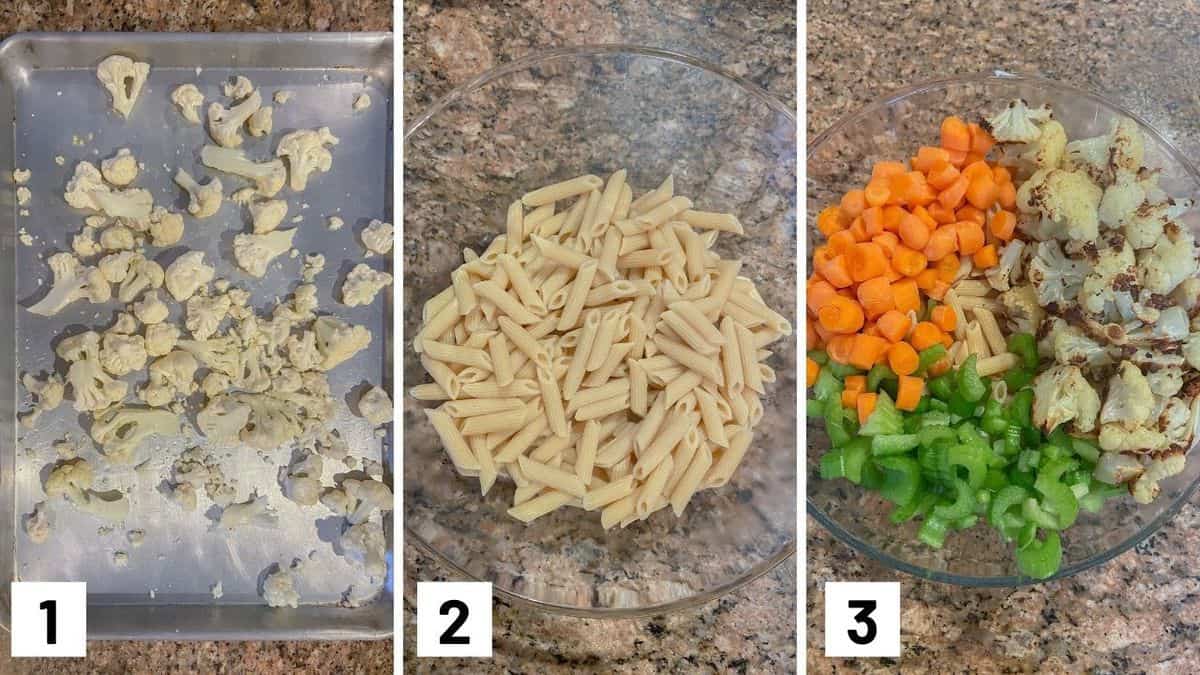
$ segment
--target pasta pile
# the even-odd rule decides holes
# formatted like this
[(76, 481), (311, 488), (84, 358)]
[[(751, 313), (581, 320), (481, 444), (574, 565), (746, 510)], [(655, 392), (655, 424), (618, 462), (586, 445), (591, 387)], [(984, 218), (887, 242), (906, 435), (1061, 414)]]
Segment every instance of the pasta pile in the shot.
[[(751, 280), (738, 276), (741, 262), (721, 259), (711, 248), (720, 232), (745, 233), (734, 215), (693, 210), (689, 198), (674, 195), (673, 177), (635, 200), (623, 169), (607, 180), (588, 174), (529, 192), (508, 207), (506, 234), (496, 237), (481, 256), (467, 249), (449, 287), (426, 302), (414, 347), (434, 382), (415, 386), (410, 393), (419, 400), (446, 402), (425, 412), (459, 474), (478, 477), (484, 495), (503, 474), (516, 484), (510, 516), (527, 523), (565, 505), (600, 511), (604, 529), (645, 519), (668, 504), (679, 517), (697, 490), (725, 485), (742, 459), (764, 412), (760, 397), (776, 374), (763, 360), (772, 353), (764, 348), (792, 331), (789, 321), (765, 305)], [(556, 211), (556, 202), (576, 198), (566, 211)]]

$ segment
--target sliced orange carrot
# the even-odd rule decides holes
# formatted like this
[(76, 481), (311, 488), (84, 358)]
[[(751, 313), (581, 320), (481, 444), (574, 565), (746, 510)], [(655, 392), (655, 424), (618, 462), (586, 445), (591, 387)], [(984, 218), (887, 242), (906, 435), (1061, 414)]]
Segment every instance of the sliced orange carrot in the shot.
[(931, 231), (937, 227), (938, 222), (923, 205), (915, 205), (912, 209), (911, 213), (923, 222)]
[(812, 331), (816, 333), (820, 343), (827, 346), (832, 339), (838, 335), (829, 331), (821, 327), (815, 316), (810, 322)]
[(808, 387), (812, 387), (819, 375), (820, 371), (820, 364), (810, 357), (806, 358), (806, 382)]
[(834, 233), (828, 237), (827, 246), (834, 254), (845, 254), (849, 252), (857, 242), (856, 241), (853, 234), (847, 229), (843, 229)]
[(979, 162), (983, 162), (985, 159), (985, 155), (981, 153), (975, 152), (970, 152), (966, 154), (963, 160), (964, 166), (969, 165), (973, 163)]
[(920, 290), (916, 281), (912, 279), (903, 279), (892, 284), (892, 288), (895, 308), (904, 313), (911, 311), (916, 312), (920, 310), (921, 305)]
[(979, 249), (972, 257), (975, 267), (979, 269), (987, 269), (993, 267), (998, 264), (998, 255), (996, 247), (992, 244), (988, 244)]
[(950, 158), (947, 150), (941, 147), (923, 146), (918, 149), (917, 157), (913, 158), (911, 163), (914, 169), (927, 173), (938, 163), (948, 163)]
[(842, 212), (847, 218), (852, 219), (858, 217), (866, 207), (864, 190), (855, 189), (847, 192), (840, 201), (840, 208)]
[(995, 184), (990, 171), (970, 177), (967, 190), (965, 194), (967, 201), (978, 209), (987, 210), (996, 202), (999, 196), (999, 187)]
[(857, 398), (863, 393), (859, 390), (855, 390), (843, 389), (841, 396), (841, 405), (845, 408), (855, 409), (857, 404)]
[(1014, 236), (1017, 220), (1015, 215), (1010, 211), (1002, 210), (992, 214), (989, 226), (990, 232), (998, 239), (1005, 241), (1011, 240)]
[(971, 151), (985, 156), (996, 143), (989, 133), (976, 123), (970, 123), (968, 127), (970, 138)]
[(865, 231), (871, 237), (878, 235), (884, 231), (882, 209), (879, 205), (874, 205), (864, 210), (861, 216)]
[(936, 344), (941, 343), (943, 334), (942, 330), (932, 322), (923, 321), (916, 324), (911, 333), (909, 341), (916, 350), (921, 351)]
[(842, 219), (841, 209), (835, 205), (831, 205), (820, 212), (817, 219), (817, 227), (820, 232), (827, 237), (836, 232), (845, 228), (846, 224)]
[(809, 310), (815, 314), (822, 307), (830, 303), (837, 294), (835, 289), (829, 282), (822, 279), (808, 284), (806, 291), (806, 303)]
[(929, 241), (930, 233), (930, 228), (918, 217), (912, 214), (906, 214), (900, 223), (898, 233), (902, 242), (910, 248), (919, 250), (924, 248)]
[(977, 176), (986, 175), (991, 178), (992, 170), (985, 161), (976, 161), (967, 164), (962, 170), (962, 175), (966, 176), (969, 181), (974, 180)]
[(881, 178), (889, 178), (894, 175), (906, 172), (908, 170), (902, 162), (892, 161), (878, 161), (873, 165), (872, 170), (871, 180), (874, 181)]
[(915, 278), (915, 282), (920, 290), (927, 292), (931, 291), (938, 280), (937, 270), (933, 268), (927, 268), (919, 273)]
[(1012, 182), (1011, 172), (1005, 167), (998, 165), (992, 166), (993, 178), (997, 185), (1002, 185)]
[(806, 349), (819, 349), (825, 344), (811, 319), (806, 317), (805, 321), (806, 325)]
[(869, 237), (866, 232), (865, 226), (860, 215), (860, 216), (855, 217), (848, 229), (848, 230), (854, 238), (856, 242), (861, 242), (869, 240)]
[(891, 343), (882, 337), (860, 334), (855, 337), (850, 358), (850, 364), (867, 371), (871, 368), (887, 350)]
[(848, 335), (834, 334), (826, 342), (826, 351), (830, 358), (836, 362), (845, 365), (849, 363), (849, 356), (853, 343), (853, 335)]
[(927, 267), (927, 261), (923, 253), (903, 245), (898, 245), (892, 253), (892, 267), (898, 272), (904, 276), (910, 277), (915, 276)]
[(874, 319), (895, 307), (893, 292), (889, 280), (883, 276), (878, 276), (860, 283), (857, 288), (857, 296), (864, 313), (868, 319)]
[(857, 301), (839, 296), (833, 299), (818, 311), (818, 320), (822, 326), (833, 333), (844, 334), (855, 333), (861, 329), (865, 320), (863, 308)]
[(955, 213), (957, 221), (971, 221), (981, 225), (985, 224), (986, 216), (985, 212), (970, 205), (959, 208)]
[(877, 207), (881, 206), (888, 202), (890, 195), (890, 191), (887, 177), (874, 177), (866, 186), (864, 190), (864, 199), (867, 205)]
[(867, 379), (865, 375), (857, 374), (859, 375), (849, 375), (844, 378), (843, 383), (843, 389), (852, 391), (861, 392), (866, 390), (866, 381)]
[(944, 299), (946, 293), (949, 291), (950, 287), (949, 283), (944, 281), (939, 278), (934, 284), (931, 290), (927, 291), (927, 295), (930, 297), (940, 301)]
[(939, 260), (935, 266), (938, 276), (938, 280), (948, 284), (953, 283), (958, 273), (960, 266), (960, 258), (955, 254), (951, 253)]
[(937, 190), (943, 190), (949, 187), (960, 175), (959, 170), (949, 162), (938, 164), (931, 168), (928, 174), (927, 182)]
[(822, 255), (815, 252), (813, 260), (814, 269), (835, 288), (841, 289), (850, 286), (853, 282), (847, 265), (846, 256), (842, 254), (835, 254), (831, 251), (827, 251)]
[(901, 376), (913, 374), (919, 366), (919, 357), (916, 351), (909, 343), (903, 342), (897, 342), (889, 348), (888, 357), (888, 366), (896, 373)]
[(937, 224), (949, 224), (957, 221), (958, 219), (954, 210), (945, 207), (936, 201), (929, 205), (928, 212)]
[(960, 221), (954, 225), (957, 238), (959, 251), (964, 254), (969, 255), (973, 254), (981, 248), (985, 242), (985, 238), (983, 228), (981, 224), (970, 221)]
[(878, 337), (882, 337), (879, 332), (875, 322), (868, 320), (864, 325), (864, 327), (860, 333), (864, 335), (874, 336)]
[(972, 147), (970, 129), (964, 121), (955, 116), (949, 116), (942, 121), (941, 128), (940, 146), (950, 151), (970, 152)]
[(934, 188), (927, 183), (919, 183), (907, 199), (908, 204), (912, 206), (926, 206), (936, 201), (938, 194)]
[(889, 205), (884, 207), (883, 212), (883, 225), (885, 230), (895, 232), (898, 228), (900, 222), (907, 213), (902, 207), (895, 205)]
[(950, 163), (957, 168), (961, 168), (968, 163), (969, 152), (958, 150), (949, 150), (950, 158)]
[(899, 375), (899, 380), (895, 405), (898, 410), (912, 411), (916, 409), (919, 404), (924, 391), (924, 380), (919, 377), (914, 377), (907, 374)]
[(856, 402), (856, 407), (858, 419), (860, 425), (865, 424), (875, 408), (877, 400), (877, 394), (868, 392), (860, 394)]
[(938, 305), (931, 310), (930, 317), (930, 321), (943, 331), (949, 332), (955, 330), (957, 323), (957, 316), (951, 307), (947, 305)]
[(884, 274), (890, 265), (882, 248), (874, 242), (860, 242), (855, 245), (847, 256), (847, 261), (851, 278), (856, 282), (861, 282)]
[(886, 279), (889, 283), (893, 283), (906, 277), (896, 270), (893, 266), (889, 266), (888, 270), (881, 278)]
[(1012, 181), (1000, 184), (998, 194), (998, 202), (1005, 210), (1015, 210), (1016, 206), (1016, 188)]
[(938, 261), (957, 250), (957, 231), (955, 225), (944, 225), (933, 232), (922, 252), (930, 262)]
[(907, 315), (895, 309), (886, 312), (877, 319), (876, 324), (880, 332), (881, 336), (892, 342), (899, 342), (905, 339), (911, 326), (911, 322)]
[(881, 247), (889, 258), (894, 258), (896, 249), (899, 245), (899, 238), (895, 233), (885, 231), (872, 238), (872, 241)]
[(968, 179), (965, 176), (959, 175), (950, 186), (941, 191), (938, 197), (938, 201), (945, 207), (951, 209), (957, 209), (962, 203), (969, 185)]

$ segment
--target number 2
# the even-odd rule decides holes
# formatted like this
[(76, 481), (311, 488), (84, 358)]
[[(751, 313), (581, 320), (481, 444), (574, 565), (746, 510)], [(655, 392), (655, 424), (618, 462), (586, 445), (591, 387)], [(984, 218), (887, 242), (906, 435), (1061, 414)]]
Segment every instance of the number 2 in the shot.
[(441, 635), (439, 639), (440, 644), (447, 645), (468, 645), (470, 640), (468, 636), (455, 635), (468, 618), (468, 605), (461, 600), (448, 600), (439, 607), (439, 614), (443, 616), (448, 615), (452, 610), (456, 612), (455, 618)]
[(855, 621), (865, 626), (864, 634), (860, 634), (857, 629), (848, 629), (847, 633), (851, 641), (859, 645), (867, 645), (874, 641), (877, 633), (877, 625), (874, 619), (869, 616), (878, 607), (875, 600), (852, 600), (848, 602), (849, 608), (859, 610), (854, 616)]
[(53, 645), (57, 643), (56, 636), (56, 600), (46, 600), (39, 603), (39, 608), (47, 612), (47, 636), (46, 645)]

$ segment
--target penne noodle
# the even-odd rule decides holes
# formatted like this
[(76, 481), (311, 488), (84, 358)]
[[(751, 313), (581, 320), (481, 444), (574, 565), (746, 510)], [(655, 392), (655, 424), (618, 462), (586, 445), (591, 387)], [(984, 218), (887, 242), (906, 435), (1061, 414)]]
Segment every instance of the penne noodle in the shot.
[(636, 215), (648, 211), (669, 200), (674, 194), (674, 182), (673, 175), (669, 175), (656, 189), (651, 191), (632, 201), (629, 208), (629, 215)]
[(525, 325), (537, 323), (541, 318), (512, 297), (492, 280), (476, 282), (473, 288), (477, 295), (494, 303), (500, 312), (520, 324)]
[(637, 495), (632, 492), (631, 493), (605, 506), (601, 512), (601, 525), (604, 530), (608, 530), (622, 522), (634, 512)]
[(538, 368), (548, 368), (550, 364), (550, 358), (547, 352), (532, 334), (512, 320), (505, 316), (501, 316), (498, 320), (501, 331), (516, 348), (521, 352)]
[(703, 229), (728, 232), (740, 235), (745, 235), (743, 227), (736, 217), (729, 213), (719, 213), (699, 211), (688, 209), (679, 214), (679, 218), (690, 226)]
[(700, 374), (693, 370), (683, 370), (682, 372), (667, 383), (663, 395), (665, 401), (665, 405), (670, 406), (681, 400), (687, 394), (700, 385), (703, 378)]
[(674, 464), (673, 458), (668, 455), (662, 459), (646, 477), (644, 482), (637, 494), (637, 500), (635, 506), (635, 512), (641, 517), (645, 517), (651, 514), (663, 496), (664, 489)]
[(693, 350), (681, 343), (657, 335), (653, 340), (657, 348), (686, 368), (695, 371), (703, 377), (714, 381), (720, 384), (724, 384), (724, 378), (717, 364), (712, 360), (711, 356), (707, 356)]
[(431, 358), (426, 355), (422, 354), (420, 358), (421, 364), (434, 380), (437, 385), (445, 392), (450, 399), (457, 399), (463, 392), (463, 385), (456, 374), (443, 362)]
[(639, 456), (634, 468), (634, 475), (637, 480), (644, 480), (662, 462), (683, 438), (689, 428), (693, 428), (698, 420), (691, 414), (681, 414), (670, 413), (662, 423), (662, 427), (655, 435), (649, 445)]
[(462, 266), (451, 273), (452, 286), (458, 305), (458, 310), (460, 315), (466, 315), (474, 309), (477, 303), (477, 300), (467, 272)]
[(547, 419), (544, 414), (538, 413), (525, 423), (517, 432), (513, 434), (496, 451), (494, 456), (496, 464), (515, 462), (547, 428)]
[(557, 326), (558, 331), (564, 331), (574, 328), (579, 319), (591, 287), (592, 282), (597, 272), (598, 264), (595, 260), (590, 260), (579, 268), (565, 301)]
[(729, 443), (724, 430), (724, 416), (717, 404), (717, 398), (700, 387), (694, 391), (702, 422), (707, 438), (713, 443), (721, 447), (727, 447)]
[(591, 484), (595, 459), (597, 454), (601, 431), (601, 423), (597, 420), (593, 419), (586, 422), (577, 447), (577, 455), (575, 461), (575, 476), (586, 486)]
[(546, 369), (536, 368), (536, 374), (550, 429), (557, 436), (564, 437), (568, 435), (569, 431), (561, 395), (557, 381), (552, 372)]
[(540, 313), (545, 313), (545, 308), (541, 297), (537, 292), (524, 267), (510, 254), (503, 254), (498, 257), (498, 263), (508, 276), (510, 284), (522, 304)]
[(513, 368), (506, 337), (502, 331), (492, 335), (488, 340), (488, 353), (492, 363), (494, 376), (497, 384), (501, 386), (510, 385), (514, 379)]
[(708, 487), (720, 487), (728, 482), (737, 466), (741, 462), (753, 436), (752, 431), (745, 427), (735, 427), (726, 431), (730, 439), (729, 447), (725, 449), (705, 475), (702, 484)]
[(603, 316), (597, 329), (596, 336), (588, 355), (588, 359), (585, 367), (587, 371), (594, 371), (603, 363), (617, 337), (620, 323), (624, 316), (614, 311), (608, 311)]
[(497, 479), (497, 469), (492, 455), (485, 442), (485, 436), (472, 436), (468, 443), (480, 467), (478, 476), (480, 485), (481, 494), (486, 496)]
[(694, 496), (712, 465), (712, 453), (707, 447), (703, 447), (694, 454), (680, 479), (675, 485), (670, 495), (669, 500), (673, 511), (677, 517), (681, 515)]
[(456, 469), (461, 473), (468, 471), (477, 471), (481, 468), (463, 436), (447, 414), (437, 409), (424, 409), (426, 417), (434, 428)]
[(409, 396), (417, 400), (424, 401), (441, 401), (450, 399), (449, 394), (445, 392), (439, 384), (434, 382), (419, 384), (414, 386), (409, 389)]
[[(710, 357), (720, 351), (719, 343), (711, 342), (683, 317), (673, 310), (668, 310), (660, 316), (660, 320), (674, 336), (683, 342), (690, 348), (699, 353)], [(660, 332), (664, 333), (668, 332), (660, 327)], [(684, 303), (677, 302), (673, 305), (679, 305)]]
[(490, 399), (463, 399), (446, 403), (439, 408), (452, 417), (461, 418), (523, 409), (525, 405), (520, 398), (492, 398)]
[(604, 507), (632, 494), (634, 490), (634, 477), (629, 475), (588, 491), (583, 497), (582, 505), (584, 509), (590, 511)]
[(514, 254), (519, 252), (524, 235), (524, 224), (523, 226), (524, 213), (522, 205), (520, 201), (515, 201), (510, 204), (508, 209), (506, 221), (506, 233), (505, 250), (507, 253)]
[[(507, 514), (513, 518), (528, 523), (565, 505), (573, 499), (572, 495), (552, 490), (517, 504), (508, 510)], [(528, 492), (523, 496), (528, 496)]]
[(589, 387), (597, 387), (608, 381), (627, 356), (632, 346), (631, 342), (613, 343), (608, 355), (598, 368), (588, 376), (583, 384)]
[(473, 398), (492, 398), (515, 397), (522, 398), (537, 395), (539, 391), (536, 381), (529, 379), (518, 379), (507, 385), (501, 385), (495, 381), (487, 381), (461, 384), (461, 394)]
[(473, 366), (490, 372), (492, 368), (492, 363), (486, 351), (480, 349), (463, 346), (451, 345), (435, 341), (426, 341), (424, 345), (426, 354), (432, 359), (448, 363), (455, 363), (467, 366)]
[(611, 223), (623, 190), (627, 173), (625, 169), (620, 169), (611, 175), (600, 198), (595, 220), (593, 224), (593, 231), (596, 236), (606, 235), (606, 231)]
[(461, 433), (465, 436), (505, 431), (514, 431), (521, 428), (525, 421), (524, 411), (519, 413), (515, 410), (507, 410), (503, 411), (466, 417), (461, 428)]
[(1010, 352), (1005, 352), (984, 359), (980, 359), (976, 364), (976, 370), (981, 377), (986, 377), (1010, 370), (1018, 365), (1020, 361), (1020, 357)]
[(753, 338), (748, 328), (742, 324), (734, 323), (734, 330), (738, 343), (738, 349), (741, 362), (743, 380), (745, 387), (759, 394), (765, 393), (760, 372), (757, 366), (756, 350), (753, 344)]
[(590, 174), (581, 176), (547, 186), (524, 194), (519, 202), (529, 207), (536, 207), (597, 190), (605, 185), (599, 177)]
[(537, 461), (521, 455), (517, 461), (521, 470), (529, 482), (543, 485), (566, 493), (576, 497), (583, 497), (586, 492), (586, 485), (576, 476), (563, 470)]
[(645, 417), (648, 411), (648, 381), (645, 369), (635, 361), (630, 361), (629, 366), (630, 398), (630, 410), (640, 417)]
[(991, 311), (985, 308), (980, 307), (973, 310), (973, 314), (990, 349), (992, 356), (1008, 352), (1006, 341), (995, 316)]
[(620, 249), (622, 236), (619, 230), (611, 228), (604, 233), (603, 245), (599, 254), (598, 271), (606, 280), (613, 281), (618, 279), (617, 263)]
[(627, 183), (623, 186), (611, 219), (614, 222), (618, 220), (623, 220), (628, 218), (633, 199), (631, 186)]

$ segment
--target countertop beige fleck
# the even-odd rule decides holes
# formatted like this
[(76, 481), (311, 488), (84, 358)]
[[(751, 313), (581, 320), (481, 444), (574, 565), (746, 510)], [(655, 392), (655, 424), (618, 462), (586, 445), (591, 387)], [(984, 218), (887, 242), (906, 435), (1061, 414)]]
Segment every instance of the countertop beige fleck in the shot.
[[(806, 660), (810, 672), (943, 672), (1101, 672), (1200, 673), (1200, 562), (1200, 499), (1198, 495), (1155, 536), (1104, 566), (1059, 582), (1023, 589), (970, 589), (927, 582), (893, 572), (842, 545), (810, 518)], [(1084, 1), (993, 3), (920, 0), (911, 1), (815, 0), (808, 7), (808, 132), (817, 133), (867, 102), (903, 86), (939, 76), (1000, 68), (1058, 79), (1105, 93), (1143, 115), (1192, 158), (1200, 155), (1200, 84), (1195, 69), (1200, 48), (1200, 10), (1194, 2), (1101, 3)], [(823, 582), (900, 580), (902, 584), (902, 659), (832, 660), (823, 657)]]
[[(212, 0), (201, 3), (181, 3), (176, 0), (134, 0), (127, 3), (79, 0), (5, 0), (0, 3), (0, 38), (16, 32), (41, 31), (391, 31), (392, 8), (389, 0), (274, 0), (263, 3), (237, 0)], [(355, 642), (212, 642), (106, 642), (89, 644), (87, 660), (47, 659), (10, 660), (8, 634), (0, 631), (0, 673), (219, 673), (224, 672), (265, 673), (391, 673), (393, 669), (393, 641)]]
[[(530, 2), (453, 3), (405, 2), (405, 118), (412, 120), (441, 96), (490, 68), (549, 47), (619, 42), (665, 48), (702, 57), (756, 83), (790, 105), (795, 105), (795, 8), (791, 2), (686, 2), (573, 0)], [(784, 673), (796, 671), (795, 572), (793, 559), (745, 587), (695, 609), (672, 615), (633, 620), (605, 621), (564, 617), (496, 603), (493, 619), (495, 640), (493, 660), (415, 660), (413, 617), (416, 581), (443, 580), (451, 573), (409, 545), (405, 551), (405, 629), (406, 671), (415, 672), (585, 673), (590, 672), (668, 673), (721, 672)]]

